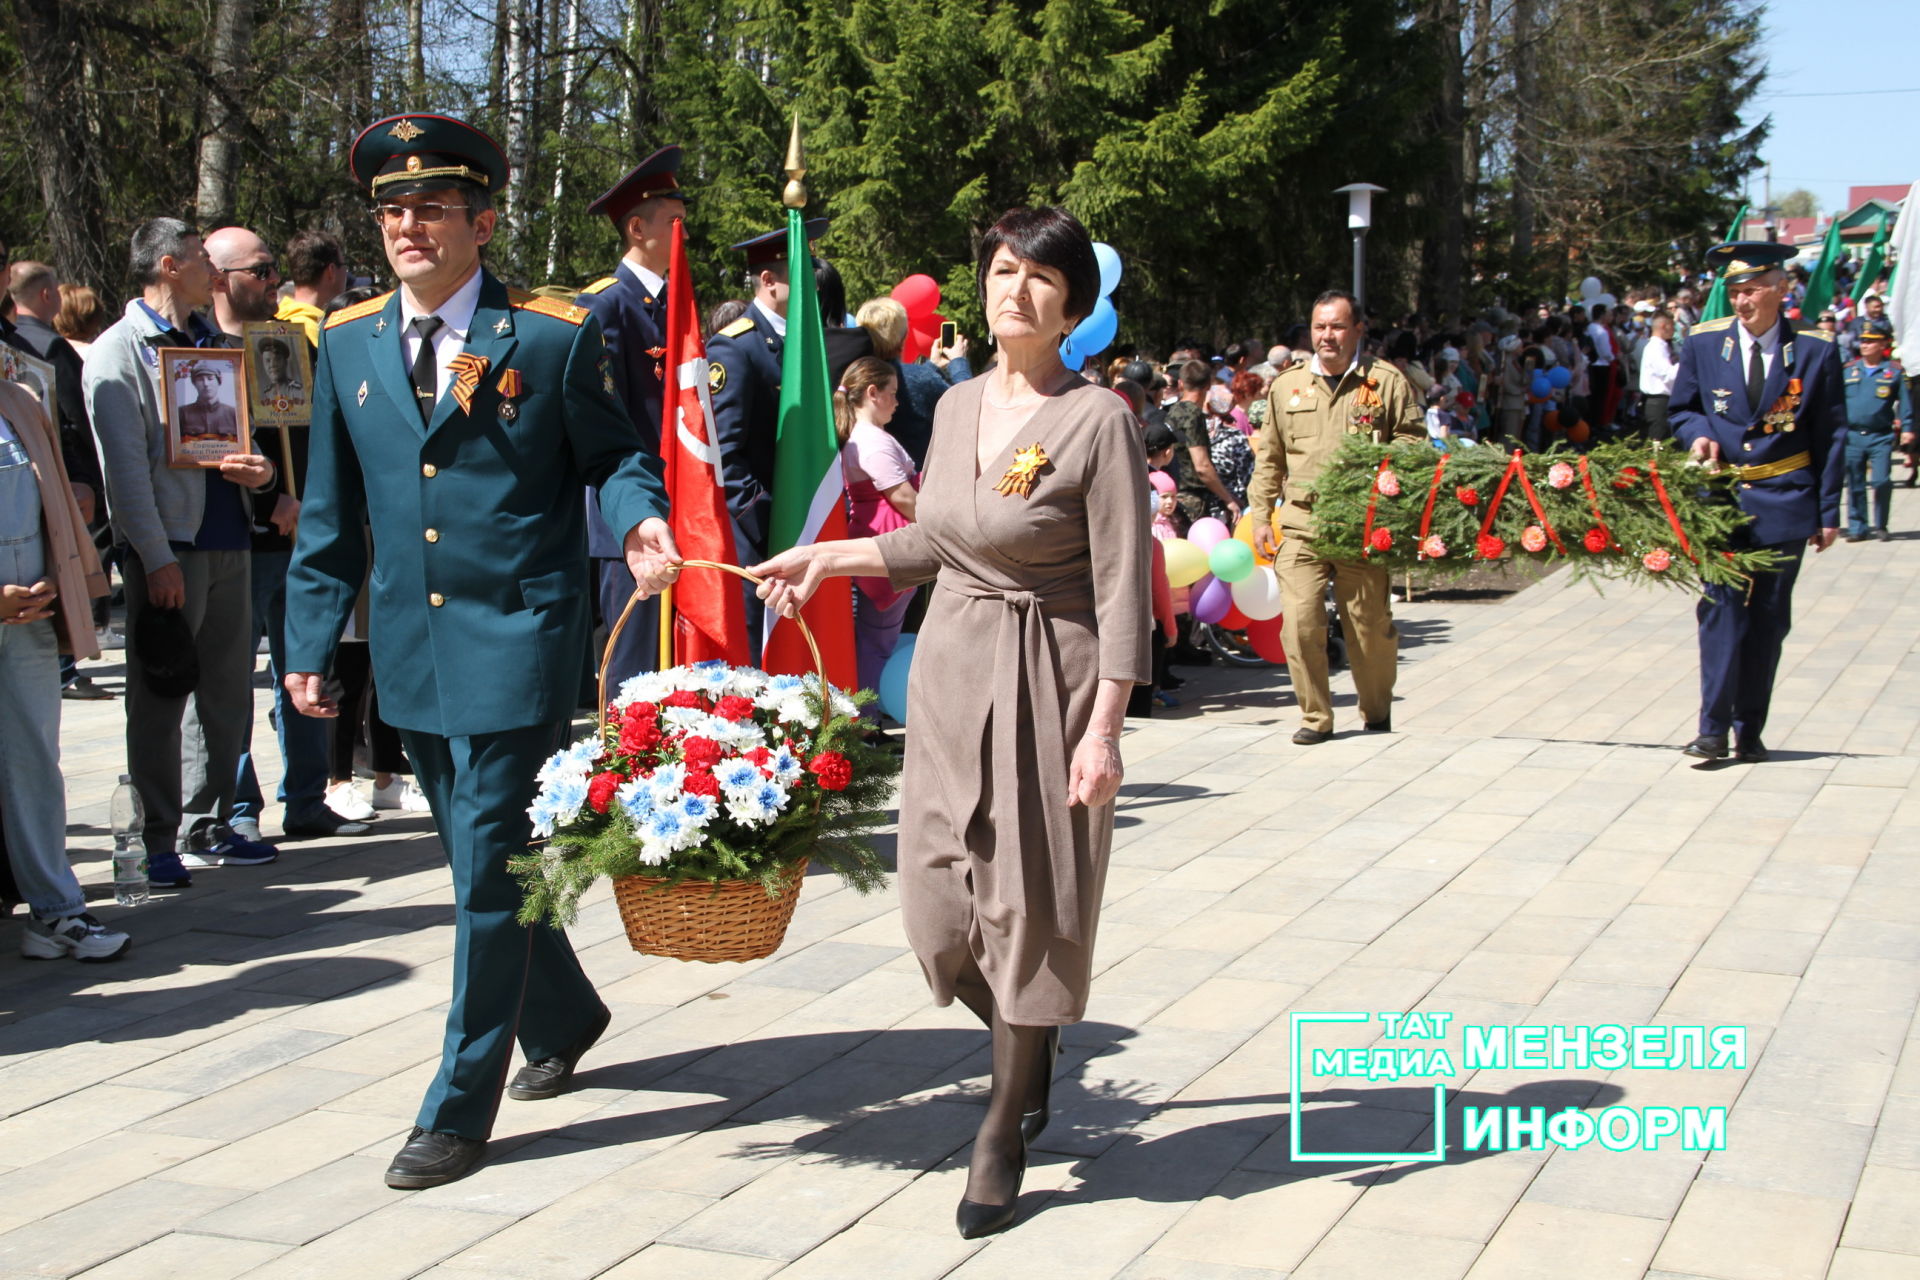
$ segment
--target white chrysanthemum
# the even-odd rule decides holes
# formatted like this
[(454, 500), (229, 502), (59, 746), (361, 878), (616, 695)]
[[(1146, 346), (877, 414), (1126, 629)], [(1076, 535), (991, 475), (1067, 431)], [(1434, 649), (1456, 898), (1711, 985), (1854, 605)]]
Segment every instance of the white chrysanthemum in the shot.
[(662, 766), (653, 773), (649, 781), (652, 802), (656, 811), (670, 807), (677, 803), (684, 791), (685, 771), (683, 764), (676, 762)]
[(733, 668), (729, 674), (723, 691), (725, 695), (755, 698), (765, 689), (768, 678), (764, 672), (756, 668), (743, 668)]
[(683, 817), (691, 828), (697, 830), (704, 827), (718, 812), (718, 807), (714, 800), (707, 796), (690, 792), (682, 797), (678, 806)]
[(743, 826), (754, 827), (765, 825), (773, 821), (785, 807), (789, 799), (788, 793), (778, 785), (761, 780), (756, 785), (726, 790), (726, 805), (729, 816)]
[(694, 734), (704, 734), (706, 725), (711, 718), (710, 713), (698, 708), (678, 707), (669, 707), (662, 710), (661, 717), (665, 725), (670, 731)]
[(758, 786), (763, 779), (758, 767), (750, 761), (742, 759), (724, 760), (714, 771), (716, 779), (724, 790), (731, 791)]
[(800, 779), (804, 773), (804, 762), (785, 745), (781, 745), (775, 753), (768, 766), (773, 781), (789, 786)]
[(615, 797), (635, 829), (639, 829), (652, 812), (654, 807), (649, 780), (637, 778), (629, 780), (616, 790)]
[(628, 706), (640, 702), (657, 703), (674, 689), (662, 672), (645, 672), (632, 677), (621, 684), (613, 705), (623, 710)]
[(547, 785), (563, 778), (575, 777), (584, 778), (591, 773), (601, 754), (601, 745), (596, 738), (588, 737), (552, 755), (537, 774), (537, 782)]

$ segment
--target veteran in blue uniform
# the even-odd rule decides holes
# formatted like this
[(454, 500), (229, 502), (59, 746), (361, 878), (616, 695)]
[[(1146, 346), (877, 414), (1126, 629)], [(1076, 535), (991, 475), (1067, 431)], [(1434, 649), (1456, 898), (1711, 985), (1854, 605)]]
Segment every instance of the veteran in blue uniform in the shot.
[[(1886, 321), (1866, 319), (1858, 330), (1860, 356), (1843, 366), (1847, 427), (1845, 458), (1849, 542), (1859, 542), (1871, 535), (1882, 541), (1892, 540), (1888, 525), (1892, 486), (1891, 467), (1896, 434), (1902, 444), (1911, 445), (1915, 437), (1906, 374), (1900, 363), (1889, 358), (1894, 334)], [(1869, 491), (1872, 499), (1871, 523), (1868, 508)]]
[(1740, 546), (1773, 550), (1781, 560), (1776, 570), (1757, 574), (1750, 587), (1708, 586), (1697, 610), (1702, 692), (1697, 737), (1682, 749), (1687, 756), (1708, 761), (1726, 758), (1731, 734), (1736, 759), (1754, 763), (1768, 758), (1762, 737), (1781, 649), (1791, 624), (1791, 594), (1807, 545), (1823, 552), (1837, 536), (1845, 431), (1840, 361), (1830, 334), (1795, 330), (1782, 313), (1788, 284), (1784, 267), (1794, 248), (1767, 242), (1729, 242), (1709, 251), (1709, 264), (1722, 269), (1734, 316), (1694, 325), (1682, 348), (1669, 408), (1675, 436), (1697, 461), (1734, 467), (1738, 505), (1753, 519), (1736, 534)]
[[(588, 212), (608, 216), (621, 240), (624, 253), (613, 274), (591, 283), (575, 301), (599, 322), (611, 360), (616, 389), (649, 452), (659, 454), (664, 385), (667, 301), (666, 286), (673, 223), (684, 218), (691, 195), (678, 181), (683, 149), (669, 145), (648, 156), (588, 206)], [(602, 619), (611, 627), (629, 602), (635, 588), (618, 538), (602, 516), (598, 493), (588, 490), (588, 551), (594, 562), (595, 586)], [(637, 607), (617, 643), (606, 672), (610, 690), (635, 674), (655, 669), (658, 655), (658, 603), (651, 600)]]
[(371, 523), (370, 642), (384, 717), (401, 733), (451, 865), (456, 917), (453, 988), (441, 1061), (410, 1136), (386, 1172), (389, 1186), (423, 1188), (460, 1178), (482, 1160), (516, 1038), (529, 1058), (509, 1090), (518, 1099), (559, 1093), (609, 1017), (560, 930), (518, 925), (519, 887), (505, 864), (528, 846), (539, 765), (565, 739), (590, 626), (582, 485), (595, 484), (639, 583), (656, 591), (677, 573), (659, 468), (621, 405), (598, 325), (582, 308), (509, 289), (480, 265), (480, 250), (494, 232), (493, 194), (506, 184), (507, 164), (493, 140), (455, 119), (413, 113), (378, 121), (359, 136), (349, 156), (354, 177), (371, 191), (398, 291), (334, 313), (325, 323), (315, 380), (307, 493), (287, 587), (287, 691), (304, 714), (337, 715), (322, 680), (367, 575)]

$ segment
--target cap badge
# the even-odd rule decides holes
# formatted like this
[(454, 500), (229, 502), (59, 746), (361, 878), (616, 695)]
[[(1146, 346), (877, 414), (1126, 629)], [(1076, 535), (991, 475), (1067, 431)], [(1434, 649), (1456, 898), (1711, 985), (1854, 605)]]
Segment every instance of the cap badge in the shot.
[(406, 161), (406, 169), (410, 172), (418, 172), (422, 167), (422, 159), (417, 155), (410, 155)]
[[(416, 124), (410, 119), (403, 119), (394, 125), (389, 132), (391, 136), (399, 138), (404, 142), (409, 142), (424, 134), (425, 130)], [(419, 164), (415, 163), (409, 167), (417, 168)]]

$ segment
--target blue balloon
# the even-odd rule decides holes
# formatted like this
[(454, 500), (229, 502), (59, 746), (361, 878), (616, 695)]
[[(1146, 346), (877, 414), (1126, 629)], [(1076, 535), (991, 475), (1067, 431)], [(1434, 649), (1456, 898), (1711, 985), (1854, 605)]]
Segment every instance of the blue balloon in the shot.
[(1094, 242), (1092, 247), (1099, 266), (1099, 296), (1103, 298), (1110, 296), (1122, 277), (1123, 272), (1121, 260), (1116, 250), (1102, 242)]
[(1102, 297), (1096, 303), (1093, 312), (1079, 324), (1060, 348), (1061, 359), (1069, 369), (1078, 370), (1085, 361), (1101, 354), (1113, 340), (1117, 331), (1117, 314), (1109, 298)]
[(882, 672), (878, 690), (880, 706), (883, 712), (899, 723), (905, 725), (908, 699), (908, 677), (917, 640), (917, 634), (905, 634), (900, 637)]
[(1535, 399), (1546, 399), (1551, 395), (1553, 387), (1548, 375), (1544, 372), (1536, 372), (1529, 387), (1532, 395)]
[(1557, 365), (1547, 371), (1547, 377), (1553, 389), (1565, 389), (1572, 381), (1571, 371), (1564, 366)]

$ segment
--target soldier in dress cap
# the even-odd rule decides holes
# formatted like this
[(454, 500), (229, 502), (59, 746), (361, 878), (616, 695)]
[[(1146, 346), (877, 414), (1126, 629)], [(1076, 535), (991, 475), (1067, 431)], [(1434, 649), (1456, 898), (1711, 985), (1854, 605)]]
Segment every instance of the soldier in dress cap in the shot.
[[(623, 256), (612, 274), (590, 284), (575, 301), (590, 311), (601, 325), (611, 358), (616, 388), (649, 451), (659, 453), (667, 301), (666, 286), (673, 222), (684, 217), (693, 194), (678, 181), (683, 149), (676, 145), (657, 149), (588, 206), (589, 212), (608, 216), (621, 240)], [(601, 516), (597, 494), (588, 492), (588, 549), (593, 561), (601, 618), (609, 625), (620, 616), (635, 589), (617, 538)], [(658, 647), (658, 603), (651, 600), (635, 610), (616, 647), (606, 676), (609, 689), (636, 674), (654, 669)]]
[(454, 985), (441, 1061), (412, 1132), (385, 1175), (394, 1188), (430, 1187), (461, 1177), (482, 1160), (516, 1038), (528, 1059), (507, 1090), (516, 1099), (548, 1098), (566, 1089), (577, 1062), (610, 1020), (561, 930), (516, 922), (522, 892), (506, 861), (528, 847), (537, 770), (567, 735), (590, 627), (582, 486), (595, 485), (636, 580), (651, 593), (677, 574), (658, 457), (646, 449), (620, 400), (599, 325), (584, 308), (508, 288), (479, 261), (496, 225), (491, 198), (508, 180), (504, 156), (491, 139), (457, 119), (413, 112), (374, 123), (354, 142), (349, 165), (369, 192), (399, 290), (335, 312), (325, 321), (314, 385), (308, 484), (287, 591), (287, 690), (306, 715), (337, 715), (323, 682), (369, 570), (368, 523), (372, 531), (370, 641), (383, 718), (400, 731), (451, 865), (456, 915)]
[[(1882, 541), (1892, 540), (1888, 525), (1892, 486), (1891, 469), (1895, 438), (1910, 446), (1915, 434), (1905, 369), (1889, 356), (1893, 345), (1893, 327), (1883, 319), (1863, 319), (1857, 331), (1860, 355), (1842, 368), (1847, 421), (1845, 457), (1848, 497), (1848, 542), (1859, 542), (1871, 535)], [(1869, 490), (1872, 501), (1871, 519), (1868, 510)]]
[(1769, 755), (1761, 736), (1767, 718), (1777, 664), (1791, 622), (1791, 593), (1807, 545), (1823, 552), (1837, 536), (1845, 431), (1840, 362), (1831, 335), (1814, 329), (1797, 332), (1782, 313), (1789, 283), (1783, 265), (1796, 254), (1791, 245), (1746, 241), (1721, 244), (1708, 252), (1709, 265), (1721, 270), (1735, 315), (1694, 325), (1682, 347), (1669, 407), (1675, 438), (1703, 463), (1732, 466), (1737, 473), (1736, 500), (1753, 521), (1736, 532), (1737, 547), (1772, 549), (1780, 559), (1776, 570), (1756, 574), (1750, 587), (1708, 586), (1698, 608), (1702, 695), (1697, 737), (1682, 749), (1689, 757), (1711, 761), (1727, 757), (1730, 734), (1737, 760), (1759, 762)]

